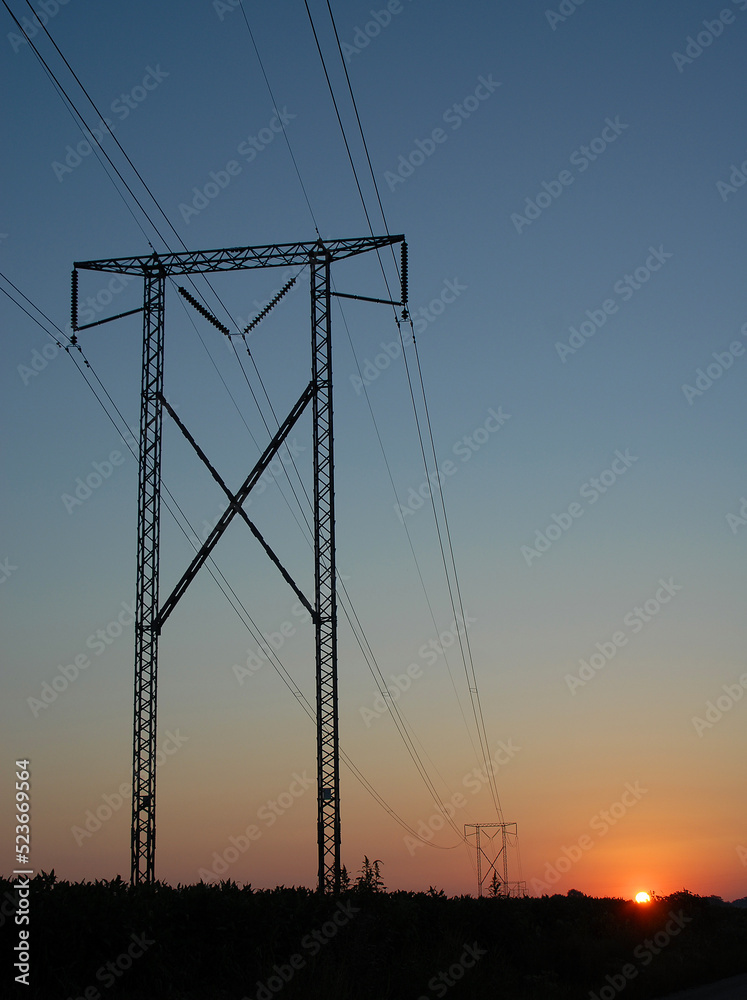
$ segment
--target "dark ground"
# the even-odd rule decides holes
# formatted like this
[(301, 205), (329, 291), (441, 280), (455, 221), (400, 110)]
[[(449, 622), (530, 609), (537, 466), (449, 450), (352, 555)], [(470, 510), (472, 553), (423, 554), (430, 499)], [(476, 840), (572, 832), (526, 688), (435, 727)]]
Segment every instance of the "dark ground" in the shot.
[(697, 987), (675, 994), (671, 994), (659, 1000), (744, 1000), (747, 996), (747, 976), (739, 976), (701, 987)]
[[(449, 995), (450, 1000), (611, 1000), (624, 992), (625, 1000), (652, 1000), (686, 988), (747, 972), (747, 909), (683, 891), (643, 906), (621, 899), (591, 898), (575, 892), (543, 898), (448, 898), (435, 892), (421, 893), (352, 890), (335, 900), (299, 887), (257, 890), (232, 884), (170, 887), (162, 884), (132, 888), (124, 882), (69, 883), (38, 875), (31, 884), (31, 986), (14, 988), (13, 957), (3, 962), (0, 995), (52, 1000), (267, 1000), (279, 996), (284, 1000), (431, 1000)], [(19, 939), (11, 908), (6, 901), (0, 921), (6, 957)], [(10, 881), (0, 880), (0, 900), (14, 899)]]

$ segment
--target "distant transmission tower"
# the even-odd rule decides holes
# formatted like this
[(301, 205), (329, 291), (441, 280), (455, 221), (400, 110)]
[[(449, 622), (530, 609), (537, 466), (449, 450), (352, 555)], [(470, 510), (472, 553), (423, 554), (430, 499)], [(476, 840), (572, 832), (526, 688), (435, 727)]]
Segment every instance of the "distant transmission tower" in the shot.
[[(113, 320), (142, 310), (144, 331), (140, 431), (135, 644), (135, 672), (131, 878), (133, 885), (155, 880), (156, 811), (156, 740), (158, 641), (163, 625), (237, 513), (244, 520), (311, 615), (315, 628), (316, 691), (317, 697), (318, 886), (320, 891), (340, 891), (340, 805), (337, 669), (337, 612), (335, 546), (331, 323), (330, 300), (335, 295), (407, 308), (407, 247), (402, 235), (161, 254), (74, 263), (71, 325), (76, 332), (110, 320), (77, 326), (78, 269), (143, 276), (144, 307), (108, 318)], [(311, 272), (311, 380), (237, 492), (232, 493), (163, 395), (165, 310), (165, 282), (169, 276), (308, 264)], [(315, 597), (313, 605), (303, 594), (242, 507), (310, 401), (313, 415), (313, 440)], [(162, 421), (165, 408), (227, 496), (228, 506), (166, 601), (159, 605), (159, 567)], [(401, 243), (401, 302), (331, 292), (330, 280), (331, 262)], [(186, 299), (227, 336), (232, 334), (185, 289), (179, 289)], [(281, 296), (277, 296), (243, 333), (253, 328)]]
[[(515, 844), (518, 836), (516, 823), (479, 823), (477, 824), (465, 824), (465, 840), (473, 839), (477, 854), (477, 875), (478, 897), (483, 896), (483, 887), (487, 879), (494, 880), (498, 888), (497, 895), (504, 896), (522, 896), (526, 894), (526, 881), (509, 881), (508, 851), (509, 847), (509, 837), (513, 835)], [(488, 863), (483, 872), (483, 861)], [(481, 832), (494, 829), (494, 833)]]

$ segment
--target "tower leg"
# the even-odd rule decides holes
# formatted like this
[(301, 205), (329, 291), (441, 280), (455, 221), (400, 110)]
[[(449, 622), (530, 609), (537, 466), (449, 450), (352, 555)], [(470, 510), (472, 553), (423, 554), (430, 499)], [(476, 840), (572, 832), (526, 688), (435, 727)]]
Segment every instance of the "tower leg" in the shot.
[(156, 269), (146, 269), (144, 275), (144, 332), (140, 430), (138, 540), (135, 634), (135, 672), (132, 823), (131, 838), (131, 884), (151, 883), (155, 877), (155, 832), (156, 702), (157, 687), (158, 633), (156, 622), (158, 610), (162, 406), (159, 398), (163, 387), (164, 308), (165, 278)]
[(323, 248), (311, 252), (311, 308), (313, 404), (314, 514), (316, 644), (318, 819), (318, 871), (320, 892), (338, 892), (340, 887), (340, 813), (337, 654), (337, 618), (334, 513), (332, 372), (330, 305), (330, 258)]
[(502, 824), (502, 842), (503, 864), (503, 890), (506, 895), (509, 895), (508, 876), (508, 857), (507, 828), (506, 824)]
[(482, 896), (482, 854), (480, 844), (480, 829), (479, 825), (476, 825), (476, 839), (477, 863), (478, 898)]

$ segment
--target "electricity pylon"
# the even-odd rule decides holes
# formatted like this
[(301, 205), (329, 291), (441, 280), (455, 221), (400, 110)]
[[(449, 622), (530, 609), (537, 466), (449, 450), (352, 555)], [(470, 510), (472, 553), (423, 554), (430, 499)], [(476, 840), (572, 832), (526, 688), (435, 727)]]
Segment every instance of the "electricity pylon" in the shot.
[[(510, 834), (517, 839), (517, 823), (490, 823), (465, 824), (465, 839), (469, 840), (473, 836), (477, 855), (477, 879), (478, 897), (483, 896), (483, 886), (490, 873), (493, 873), (491, 884), (498, 890), (494, 894), (502, 896), (521, 896), (526, 894), (526, 883), (522, 881), (508, 881), (508, 838)], [(482, 830), (494, 830), (494, 833), (487, 833), (481, 838)], [(483, 858), (487, 863), (487, 868), (483, 873)], [(495, 840), (499, 833), (500, 839), (496, 849)], [(497, 867), (500, 863), (503, 872), (500, 875)], [(475, 833), (468, 833), (471, 829)]]
[[(318, 890), (337, 892), (340, 887), (340, 805), (337, 659), (337, 610), (335, 553), (331, 303), (332, 295), (407, 307), (407, 255), (403, 235), (222, 249), (78, 262), (73, 265), (73, 331), (86, 329), (77, 325), (77, 271), (83, 269), (144, 277), (142, 394), (141, 398), (135, 642), (135, 675), (131, 852), (131, 882), (136, 884), (155, 880), (156, 810), (156, 746), (158, 643), (163, 625), (236, 514), (242, 517), (308, 610), (314, 622), (317, 708)], [(311, 275), (311, 379), (237, 492), (231, 492), (163, 396), (166, 279), (170, 276), (309, 264)], [(310, 401), (312, 405), (313, 440), (315, 594), (313, 604), (304, 596), (242, 507)], [(228, 506), (166, 601), (159, 605), (160, 506), (162, 420), (166, 408), (228, 497)], [(332, 262), (399, 243), (402, 247), (402, 302), (331, 292), (330, 269)], [(226, 335), (230, 332), (182, 288), (180, 292)]]

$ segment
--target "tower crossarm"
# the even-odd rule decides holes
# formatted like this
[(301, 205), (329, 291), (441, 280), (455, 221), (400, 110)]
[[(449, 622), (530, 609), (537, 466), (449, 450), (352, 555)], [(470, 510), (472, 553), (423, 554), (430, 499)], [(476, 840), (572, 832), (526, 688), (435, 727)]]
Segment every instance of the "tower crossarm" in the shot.
[(353, 256), (403, 242), (404, 235), (387, 236), (307, 242), (161, 254), (80, 262), (73, 264), (76, 269), (132, 274), (143, 274), (146, 270), (155, 266), (165, 275), (205, 273), (277, 266), (301, 266), (307, 264), (311, 256), (322, 253), (331, 261)]

